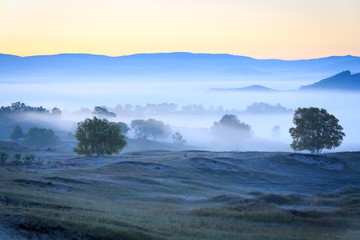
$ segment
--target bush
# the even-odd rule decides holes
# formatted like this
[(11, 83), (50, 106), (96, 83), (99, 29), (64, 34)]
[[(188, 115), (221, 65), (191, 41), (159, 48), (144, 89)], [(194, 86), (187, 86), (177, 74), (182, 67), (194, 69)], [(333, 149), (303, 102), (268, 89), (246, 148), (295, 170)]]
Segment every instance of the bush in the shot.
[(8, 154), (4, 152), (3, 151), (0, 155), (0, 159), (1, 161), (0, 163), (3, 167), (6, 163), (7, 158), (8, 160)]
[(15, 159), (14, 164), (16, 165), (20, 165), (21, 163), (21, 153), (15, 153), (14, 157)]
[(23, 160), (25, 165), (28, 167), (29, 167), (33, 164), (35, 159), (35, 155), (31, 154), (30, 155), (26, 155)]

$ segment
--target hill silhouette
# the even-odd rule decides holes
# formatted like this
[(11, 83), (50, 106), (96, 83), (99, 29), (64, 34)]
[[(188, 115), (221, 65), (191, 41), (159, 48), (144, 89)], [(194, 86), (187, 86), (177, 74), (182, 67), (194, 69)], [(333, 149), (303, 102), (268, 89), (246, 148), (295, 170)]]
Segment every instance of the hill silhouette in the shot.
[(231, 91), (248, 92), (276, 92), (277, 90), (270, 88), (265, 87), (261, 85), (251, 85), (249, 86), (248, 86), (240, 88), (231, 88), (227, 89), (217, 88), (210, 89), (213, 91)]
[(351, 72), (349, 71), (344, 71), (340, 73), (328, 78), (322, 80), (310, 85), (304, 86), (301, 87), (300, 90), (343, 90), (360, 91), (360, 73), (355, 74), (351, 74)]

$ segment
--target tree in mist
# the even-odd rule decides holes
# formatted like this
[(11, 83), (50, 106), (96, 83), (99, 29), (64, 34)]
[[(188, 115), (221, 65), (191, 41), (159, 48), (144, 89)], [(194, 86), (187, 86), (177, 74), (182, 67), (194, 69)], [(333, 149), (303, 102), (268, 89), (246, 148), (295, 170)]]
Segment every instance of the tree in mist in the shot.
[(290, 133), (293, 139), (291, 146), (294, 150), (308, 150), (312, 153), (320, 153), (324, 149), (331, 149), (340, 146), (345, 135), (342, 131), (343, 130), (342, 126), (338, 124), (339, 120), (335, 116), (330, 114), (324, 109), (311, 107), (309, 108), (299, 108), (294, 112), (293, 123), (297, 126), (289, 129), (289, 133)]
[(220, 120), (219, 122), (214, 122), (213, 126), (212, 126), (211, 130), (214, 135), (222, 140), (239, 140), (250, 138), (252, 134), (251, 130), (251, 126), (239, 120), (236, 115), (232, 114), (225, 114)]
[(159, 138), (164, 138), (168, 137), (171, 133), (171, 131), (170, 126), (161, 121), (153, 119), (149, 119), (145, 121), (146, 123), (146, 133), (152, 137), (154, 139), (152, 140), (157, 140)]
[(22, 143), (23, 144), (27, 146), (38, 147), (51, 147), (59, 143), (60, 142), (59, 138), (55, 135), (54, 131), (50, 129), (40, 128), (34, 127), (30, 129), (29, 130), (24, 136)]
[(190, 114), (202, 114), (206, 113), (206, 111), (203, 105), (202, 104), (196, 105), (198, 104), (194, 104), (190, 105), (182, 106), (182, 108), (181, 108), (183, 113)]
[(172, 134), (172, 138), (175, 144), (179, 144), (183, 145), (181, 144), (186, 144), (186, 140), (185, 140), (180, 132), (174, 132), (176, 133)]
[(13, 131), (10, 136), (10, 139), (14, 140), (12, 141), (17, 141), (23, 137), (24, 135), (23, 131), (19, 125), (16, 125), (13, 130)]
[(51, 115), (56, 116), (61, 116), (62, 112), (59, 108), (55, 107), (51, 110)]
[(174, 113), (177, 109), (178, 108), (177, 104), (171, 103), (152, 104), (151, 104), (149, 102), (145, 107), (145, 112), (148, 114), (167, 114)]
[(93, 114), (98, 116), (101, 117), (114, 117), (115, 119), (116, 115), (116, 114), (107, 110), (107, 108), (102, 106), (95, 106)]
[(288, 109), (280, 104), (273, 105), (263, 102), (256, 102), (246, 108), (245, 112), (255, 114), (279, 114), (292, 113), (293, 111), (292, 109)]
[(273, 125), (271, 132), (271, 136), (274, 138), (280, 138), (281, 134), (280, 126), (276, 125), (274, 127)]
[(136, 138), (141, 139), (145, 139), (147, 138), (146, 131), (146, 124), (145, 120), (139, 119), (135, 120), (134, 119), (131, 123), (131, 129), (133, 129), (134, 133)]
[(171, 130), (169, 125), (164, 124), (164, 122), (157, 120), (153, 119), (152, 119), (145, 120), (133, 120), (131, 123), (131, 127), (134, 131), (136, 138), (141, 139), (146, 139), (151, 136), (155, 141), (158, 138), (163, 138), (168, 136), (171, 134)]
[(118, 124), (121, 130), (121, 133), (124, 135), (126, 135), (130, 129), (126, 123), (120, 122)]
[(34, 107), (28, 106), (24, 103), (18, 102), (14, 102), (16, 103), (12, 103), (11, 106), (1, 106), (0, 109), (0, 116), (5, 115), (23, 113), (36, 113), (49, 114), (49, 111), (43, 107), (42, 106), (38, 107)]
[(98, 170), (102, 169), (101, 168), (101, 157), (104, 155), (112, 155), (113, 153), (117, 153), (126, 146), (125, 136), (121, 134), (121, 130), (119, 124), (109, 121), (105, 119), (99, 119), (95, 117), (92, 119), (87, 119), (83, 121), (78, 123), (76, 132), (75, 136), (78, 141), (77, 145), (73, 151), (79, 154), (88, 156), (96, 154), (98, 158)]

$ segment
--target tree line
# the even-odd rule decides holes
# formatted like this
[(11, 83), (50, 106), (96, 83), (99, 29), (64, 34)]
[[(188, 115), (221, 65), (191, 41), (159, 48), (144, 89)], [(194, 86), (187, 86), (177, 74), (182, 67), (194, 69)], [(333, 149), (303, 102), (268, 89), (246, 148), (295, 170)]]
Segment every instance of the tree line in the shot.
[(60, 109), (56, 107), (55, 107), (50, 110), (47, 109), (41, 106), (39, 107), (33, 107), (29, 106), (24, 103), (18, 102), (14, 102), (16, 103), (13, 103), (9, 106), (1, 106), (0, 109), (0, 116), (8, 116), (13, 114), (26, 113), (38, 113), (42, 114), (59, 116), (62, 113)]
[[(134, 132), (135, 138), (142, 139), (148, 139), (150, 136), (153, 140), (168, 137), (172, 134), (173, 143), (182, 144), (187, 143), (180, 132), (172, 133), (170, 126), (161, 121), (153, 119), (141, 120), (143, 119), (136, 119), (131, 122), (130, 127), (126, 124), (121, 122), (117, 123), (111, 122), (105, 119), (95, 117), (92, 119), (87, 119), (78, 123), (75, 136), (78, 142), (74, 151), (82, 155), (90, 155), (95, 154), (99, 156), (117, 153), (126, 146), (126, 135), (130, 129)], [(290, 128), (289, 132), (293, 139), (290, 146), (296, 151), (308, 150), (312, 153), (321, 153), (323, 149), (331, 149), (340, 146), (345, 135), (339, 121), (334, 115), (330, 114), (324, 109), (311, 107), (309, 108), (298, 108), (295, 112), (293, 118), (294, 127)], [(211, 131), (216, 138), (220, 139), (226, 139), (230, 136), (236, 136), (237, 141), (241, 141), (250, 138), (252, 134), (251, 126), (239, 120), (235, 114), (225, 114), (218, 122), (214, 122)], [(19, 125), (15, 127), (10, 137), (14, 140), (22, 139), (22, 143), (28, 145), (33, 146), (54, 145), (59, 143), (59, 139), (51, 129), (31, 128), (25, 135)], [(279, 133), (279, 126), (274, 126), (273, 130), (274, 134)], [(99, 169), (102, 167), (99, 162)]]
[(129, 104), (121, 105), (116, 105), (113, 109), (105, 106), (96, 106), (92, 112), (90, 109), (82, 109), (82, 112), (89, 114), (90, 113), (98, 117), (116, 117), (117, 115), (122, 116), (137, 116), (150, 115), (173, 114), (225, 114), (230, 112), (237, 114), (245, 113), (252, 114), (286, 114), (295, 112), (293, 109), (289, 109), (279, 104), (274, 105), (263, 102), (255, 102), (248, 106), (242, 111), (235, 109), (226, 109), (222, 106), (211, 106), (207, 108), (201, 104), (192, 104), (180, 106), (174, 103), (149, 104), (143, 105), (133, 105)]

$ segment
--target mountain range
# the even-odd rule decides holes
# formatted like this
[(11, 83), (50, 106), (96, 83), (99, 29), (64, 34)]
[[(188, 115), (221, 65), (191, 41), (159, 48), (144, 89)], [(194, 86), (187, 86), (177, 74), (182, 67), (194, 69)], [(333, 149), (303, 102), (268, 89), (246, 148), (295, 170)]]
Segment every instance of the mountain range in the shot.
[(323, 58), (303, 60), (256, 59), (248, 57), (225, 54), (198, 54), (182, 52), (170, 53), (138, 54), (125, 56), (113, 57), (101, 55), (81, 54), (65, 54), (22, 57), (12, 55), (0, 54), (0, 82), (19, 82), (38, 81), (42, 82), (61, 81), (89, 81), (102, 79), (113, 80), (155, 78), (159, 80), (171, 81), (179, 79), (184, 80), (238, 80), (280, 80), (307, 80), (311, 81), (335, 74), (342, 71), (360, 72), (360, 57), (352, 56), (336, 56)]

